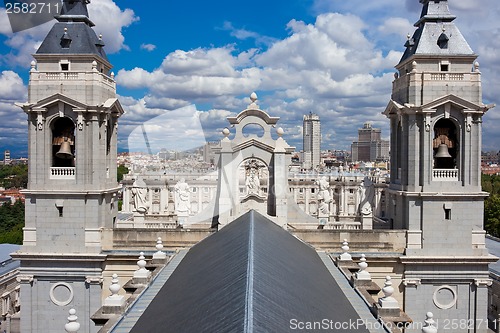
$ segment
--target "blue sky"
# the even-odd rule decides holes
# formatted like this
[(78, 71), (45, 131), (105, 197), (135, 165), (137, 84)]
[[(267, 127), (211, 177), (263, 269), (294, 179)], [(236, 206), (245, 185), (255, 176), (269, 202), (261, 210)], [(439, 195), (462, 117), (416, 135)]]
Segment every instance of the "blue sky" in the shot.
[[(323, 138), (322, 149), (348, 149), (364, 122), (369, 121), (375, 126), (382, 129), (384, 138), (389, 136), (388, 121), (381, 113), (389, 101), (394, 69), (402, 54), (407, 34), (414, 31), (413, 23), (419, 19), (421, 5), (418, 0), (332, 0), (176, 1), (156, 1), (142, 2), (134, 0), (92, 0), (89, 9), (97, 34), (102, 33), (110, 60), (114, 66), (120, 99), (127, 113), (120, 120), (119, 135), (120, 149), (127, 148), (129, 134), (143, 122), (152, 121), (158, 116), (165, 120), (157, 135), (161, 137), (158, 148), (181, 141), (197, 132), (191, 116), (184, 122), (178, 121), (179, 109), (189, 110), (199, 119), (207, 140), (221, 139), (220, 132), (227, 124), (226, 117), (241, 112), (249, 103), (248, 97), (253, 90), (259, 95), (259, 106), (274, 116), (282, 117), (279, 124), (285, 129), (285, 139), (300, 150), (302, 116), (312, 111), (321, 116)], [(12, 34), (4, 9), (0, 9), (0, 151), (11, 149), (16, 157), (27, 153), (26, 116), (12, 103), (27, 101), (27, 76), (32, 55), (54, 22)], [(456, 23), (479, 58), (483, 75), (484, 102), (499, 104), (500, 78), (500, 7), (495, 0), (481, 0), (480, 5), (469, 0), (449, 0), (451, 10), (457, 17)], [(488, 112), (484, 119), (483, 149), (500, 150), (499, 107)]]

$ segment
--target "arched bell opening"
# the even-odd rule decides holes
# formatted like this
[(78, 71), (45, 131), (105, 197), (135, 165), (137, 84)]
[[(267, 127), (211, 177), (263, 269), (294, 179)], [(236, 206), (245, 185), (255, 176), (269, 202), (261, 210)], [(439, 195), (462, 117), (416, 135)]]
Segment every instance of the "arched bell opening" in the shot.
[(75, 167), (75, 125), (73, 121), (66, 117), (61, 117), (54, 120), (51, 127), (52, 133), (52, 167)]
[(106, 129), (106, 154), (109, 155), (111, 151), (111, 147), (113, 132), (113, 125), (111, 119), (108, 119)]
[(457, 159), (459, 146), (457, 136), (457, 128), (453, 121), (449, 119), (441, 119), (434, 126), (433, 152), (434, 164), (434, 169), (457, 169)]

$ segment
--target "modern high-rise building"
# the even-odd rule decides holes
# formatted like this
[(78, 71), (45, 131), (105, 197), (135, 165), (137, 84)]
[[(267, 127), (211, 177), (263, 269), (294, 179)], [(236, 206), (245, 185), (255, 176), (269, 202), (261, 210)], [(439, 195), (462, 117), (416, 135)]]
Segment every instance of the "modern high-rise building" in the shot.
[(381, 129), (373, 128), (371, 124), (367, 122), (362, 128), (358, 130), (358, 141), (352, 142), (351, 149), (352, 161), (362, 161), (366, 162), (371, 161), (389, 160), (389, 141), (382, 140), (381, 135)]
[(309, 115), (304, 115), (303, 120), (303, 158), (302, 162), (303, 168), (308, 169), (313, 169), (319, 167), (321, 162), (321, 128), (320, 119), (318, 115), (311, 113), (307, 114)]
[(11, 154), (9, 150), (5, 150), (4, 153), (4, 165), (9, 165), (11, 162)]

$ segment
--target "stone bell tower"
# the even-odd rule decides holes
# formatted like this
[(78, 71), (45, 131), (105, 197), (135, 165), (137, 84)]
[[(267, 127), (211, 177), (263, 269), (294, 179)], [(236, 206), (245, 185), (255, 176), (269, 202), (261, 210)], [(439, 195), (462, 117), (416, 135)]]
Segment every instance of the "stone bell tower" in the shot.
[(28, 103), (19, 104), (28, 115), (29, 175), (28, 188), (25, 192), (26, 198), (26, 218), (23, 247), (17, 256), (21, 261), (20, 273), (22, 314), (21, 332), (60, 332), (65, 326), (68, 309), (75, 308), (84, 332), (95, 332), (89, 318), (101, 305), (101, 291), (102, 273), (105, 256), (101, 254), (101, 229), (112, 228), (117, 212), (117, 194), (119, 190), (116, 177), (117, 121), (124, 111), (116, 97), (116, 87), (110, 64), (104, 51), (103, 39), (95, 33), (87, 9), (88, 0), (64, 0), (61, 13), (56, 17), (57, 21), (37, 51), (31, 64)]
[(388, 193), (388, 212), (394, 228), (407, 230), (407, 243), (405, 256), (400, 259), (405, 267), (404, 281), (405, 299), (405, 310), (414, 320), (429, 311), (433, 312), (441, 327), (450, 319), (467, 324), (453, 328), (453, 332), (486, 332), (487, 305), (488, 265), (492, 260), (485, 248), (483, 224), (483, 203), (487, 194), (481, 191), (481, 130), (482, 116), (493, 106), (487, 106), (482, 103), (481, 74), (474, 53), (454, 23), (455, 16), (451, 14), (446, 0), (420, 0), (423, 7), (421, 16), (415, 25), (417, 29), (405, 44), (406, 50), (399, 64), (393, 85), (392, 97), (385, 112), (391, 123), (391, 181)]

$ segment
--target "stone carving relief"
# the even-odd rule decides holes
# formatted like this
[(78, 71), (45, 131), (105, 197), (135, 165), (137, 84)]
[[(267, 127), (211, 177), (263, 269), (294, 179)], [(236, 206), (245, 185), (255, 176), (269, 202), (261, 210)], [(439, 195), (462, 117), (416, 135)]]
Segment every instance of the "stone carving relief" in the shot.
[(255, 195), (260, 196), (261, 191), (260, 180), (261, 173), (260, 169), (263, 167), (254, 159), (253, 159), (246, 162), (245, 167), (245, 186), (246, 184), (247, 195)]

